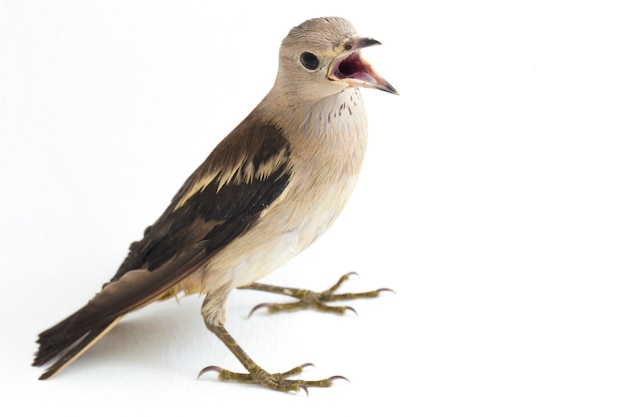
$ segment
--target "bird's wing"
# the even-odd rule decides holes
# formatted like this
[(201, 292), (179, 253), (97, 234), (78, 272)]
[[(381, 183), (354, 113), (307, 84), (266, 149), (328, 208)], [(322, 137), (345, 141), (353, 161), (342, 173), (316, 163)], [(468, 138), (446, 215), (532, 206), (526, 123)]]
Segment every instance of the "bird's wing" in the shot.
[(256, 221), (264, 210), (283, 192), (290, 178), (290, 154), (289, 143), (279, 129), (273, 125), (244, 122), (220, 144), (186, 182), (176, 195), (163, 215), (146, 231), (143, 239), (132, 244), (128, 255), (113, 278), (91, 302), (95, 315), (101, 318), (105, 316), (116, 316), (132, 310), (153, 299), (179, 282), (230, 242), (248, 230)]
[(220, 143), (205, 161), (184, 184), (160, 218), (145, 231), (143, 239), (132, 244), (127, 257), (111, 281), (81, 309), (55, 326), (39, 335), (40, 348), (34, 364), (43, 364), (91, 332), (106, 328), (119, 317), (158, 298), (211, 258), (210, 257), (253, 226), (263, 211), (283, 192), (289, 181), (291, 173), (290, 144), (279, 128), (270, 124), (255, 123), (248, 118)]

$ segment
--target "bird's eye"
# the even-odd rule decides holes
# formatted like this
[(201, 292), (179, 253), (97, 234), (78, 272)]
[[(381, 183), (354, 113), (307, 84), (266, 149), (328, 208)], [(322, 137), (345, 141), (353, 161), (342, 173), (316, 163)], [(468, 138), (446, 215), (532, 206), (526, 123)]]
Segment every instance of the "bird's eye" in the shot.
[(300, 56), (300, 61), (303, 66), (307, 69), (310, 70), (314, 70), (318, 68), (319, 64), (319, 60), (316, 55), (310, 52), (303, 52)]

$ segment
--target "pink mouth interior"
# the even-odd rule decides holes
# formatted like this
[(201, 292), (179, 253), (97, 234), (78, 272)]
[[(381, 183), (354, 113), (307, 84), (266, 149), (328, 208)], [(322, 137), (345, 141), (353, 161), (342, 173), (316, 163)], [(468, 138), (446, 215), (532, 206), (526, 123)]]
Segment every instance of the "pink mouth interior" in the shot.
[(375, 83), (376, 81), (371, 72), (371, 67), (361, 59), (360, 53), (357, 51), (344, 57), (335, 68), (332, 73), (335, 78), (344, 79), (348, 78), (361, 80), (370, 83)]

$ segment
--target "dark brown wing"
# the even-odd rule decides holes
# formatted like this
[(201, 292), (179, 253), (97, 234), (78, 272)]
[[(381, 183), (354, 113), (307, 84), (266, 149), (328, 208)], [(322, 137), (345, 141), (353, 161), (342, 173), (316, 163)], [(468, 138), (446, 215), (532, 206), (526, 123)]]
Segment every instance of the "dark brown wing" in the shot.
[(39, 335), (39, 346), (33, 365), (42, 365), (61, 353), (66, 352), (41, 378), (52, 376), (90, 347), (102, 335), (113, 327), (121, 316), (158, 298), (177, 284), (235, 238), (246, 232), (257, 220), (262, 212), (283, 192), (289, 181), (291, 169), (289, 143), (278, 127), (265, 124), (258, 124), (247, 118), (225, 140), (220, 143), (207, 159), (184, 184), (160, 218), (145, 231), (143, 239), (132, 244), (128, 255), (115, 275), (89, 303), (69, 317)]

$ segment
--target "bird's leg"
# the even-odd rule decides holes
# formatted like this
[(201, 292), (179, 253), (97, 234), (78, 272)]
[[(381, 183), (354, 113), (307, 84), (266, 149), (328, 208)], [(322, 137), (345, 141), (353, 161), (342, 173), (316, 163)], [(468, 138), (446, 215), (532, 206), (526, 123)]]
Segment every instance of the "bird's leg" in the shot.
[(205, 321), (207, 328), (218, 337), (243, 365), (249, 373), (240, 373), (232, 372), (216, 366), (209, 366), (201, 370), (198, 377), (209, 371), (217, 371), (219, 380), (256, 384), (275, 390), (284, 392), (304, 390), (308, 394), (308, 387), (328, 387), (332, 386), (334, 380), (347, 378), (340, 376), (334, 376), (326, 379), (311, 381), (288, 378), (301, 373), (305, 367), (311, 366), (311, 364), (305, 364), (294, 368), (284, 373), (270, 373), (266, 371), (254, 362), (239, 345), (221, 324), (215, 325)]
[(347, 273), (342, 276), (333, 286), (326, 290), (321, 292), (316, 292), (308, 290), (275, 286), (258, 283), (254, 283), (239, 288), (257, 290), (290, 296), (298, 299), (299, 301), (288, 303), (263, 303), (256, 306), (251, 310), (250, 315), (260, 308), (267, 308), (269, 313), (293, 311), (307, 309), (312, 309), (323, 312), (327, 312), (339, 314), (343, 314), (347, 311), (355, 312), (354, 308), (347, 306), (336, 306), (330, 305), (327, 303), (364, 298), (374, 298), (379, 296), (381, 292), (388, 291), (393, 292), (393, 290), (386, 288), (382, 288), (372, 291), (357, 293), (347, 293), (337, 294), (336, 292), (341, 285), (355, 273)]

